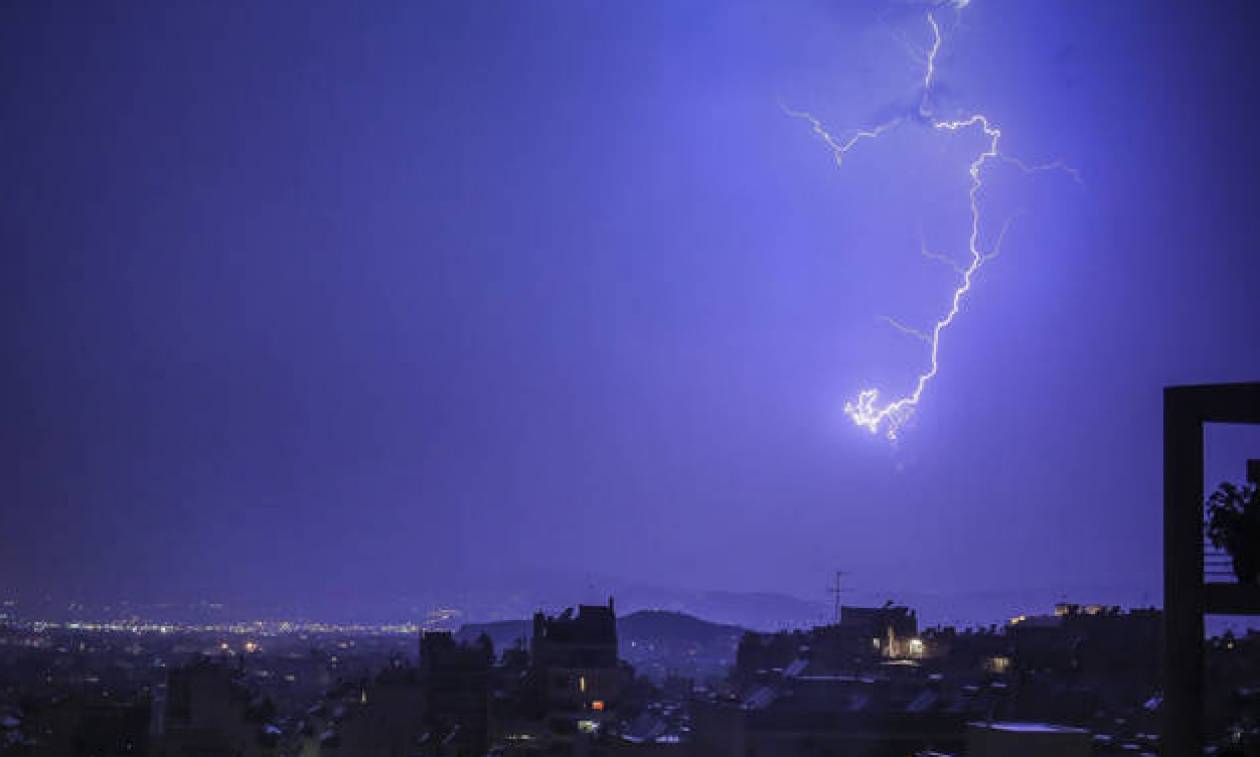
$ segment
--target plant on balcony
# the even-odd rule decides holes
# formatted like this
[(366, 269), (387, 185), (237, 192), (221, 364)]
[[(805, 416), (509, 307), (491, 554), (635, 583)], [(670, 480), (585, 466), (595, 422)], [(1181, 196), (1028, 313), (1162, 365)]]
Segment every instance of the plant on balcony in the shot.
[(1206, 503), (1207, 525), (1207, 536), (1214, 546), (1225, 551), (1231, 558), (1235, 575), (1241, 583), (1260, 584), (1260, 494), (1255, 484), (1248, 484), (1240, 487), (1226, 482), (1210, 495)]

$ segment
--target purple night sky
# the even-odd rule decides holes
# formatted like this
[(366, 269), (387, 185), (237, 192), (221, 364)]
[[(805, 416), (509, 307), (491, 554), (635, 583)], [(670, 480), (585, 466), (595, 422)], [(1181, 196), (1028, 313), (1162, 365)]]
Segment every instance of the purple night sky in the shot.
[[(984, 267), (941, 347), (941, 371), (896, 445), (852, 425), (841, 407), (865, 385), (903, 392), (923, 363), (923, 345), (878, 320), (886, 314), (923, 328), (946, 308), (953, 272), (919, 256), (920, 239), (942, 254), (965, 256), (967, 167), (981, 140), (913, 124), (854, 150), (839, 169), (825, 145), (780, 106), (811, 111), (838, 132), (914, 109), (930, 35), (924, 3), (896, 2), (9, 3), (0, 12), (0, 250), (0, 591), (108, 598), (322, 602), (519, 584), (538, 588), (618, 581), (679, 588), (779, 592), (817, 601), (838, 567), (858, 593), (1068, 592), (1082, 600), (1160, 601), (1162, 387), (1260, 378), (1260, 260), (1257, 11), (1250, 3), (973, 2), (958, 16), (944, 9), (935, 101), (941, 114), (985, 113), (1004, 129), (1003, 150), (1030, 161), (1065, 160), (1083, 180), (997, 168), (986, 178), (984, 235), (1014, 216), (1001, 256)], [(1260, 429), (1210, 434), (1210, 475), (1240, 478), (1245, 455), (1260, 456)]]

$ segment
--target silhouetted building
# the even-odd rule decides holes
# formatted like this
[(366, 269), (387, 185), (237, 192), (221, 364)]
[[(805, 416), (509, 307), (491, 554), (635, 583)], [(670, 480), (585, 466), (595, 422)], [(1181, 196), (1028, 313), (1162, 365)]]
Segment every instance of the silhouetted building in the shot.
[(270, 720), (273, 712), (269, 701), (258, 694), (242, 680), (239, 671), (221, 662), (202, 660), (170, 672), (162, 721), (159, 754), (165, 757), (270, 757), (276, 753), (280, 731)]
[(575, 613), (571, 608), (552, 618), (540, 612), (534, 616), (531, 649), (531, 671), (541, 694), (547, 727), (554, 738), (567, 739), (581, 732), (594, 734), (615, 710), (629, 676), (619, 662), (616, 620), (613, 602), (610, 598), (608, 606), (580, 605)]
[(840, 623), (808, 629), (770, 634), (747, 632), (741, 637), (736, 656), (736, 678), (745, 681), (779, 670), (784, 670), (798, 660), (807, 661), (813, 673), (844, 673), (875, 668), (882, 661), (893, 659), (916, 659), (924, 657), (927, 651), (924, 641), (918, 636), (917, 616), (913, 609), (894, 605), (890, 602), (882, 607), (841, 607)]
[(870, 640), (871, 650), (878, 650), (881, 656), (891, 658), (920, 656), (922, 649), (918, 637), (917, 617), (914, 610), (903, 606), (897, 606), (890, 602), (878, 608), (842, 606), (839, 625), (841, 629), (853, 631)]
[(314, 717), (317, 713), (307, 712), (311, 728), (304, 735), (301, 757), (357, 757), (364, 754), (379, 757), (416, 757), (422, 737), (428, 730), (423, 718), (423, 699), (418, 670), (395, 660), (369, 682), (345, 683), (336, 689), (334, 717), (327, 719)]
[(1012, 638), (996, 626), (961, 630), (951, 627), (930, 628), (923, 632), (924, 658), (930, 661), (930, 667), (934, 671), (955, 676), (1004, 676), (1013, 669), (1013, 649)]
[(488, 743), (491, 669), (494, 659), (493, 647), (487, 636), (469, 644), (456, 642), (449, 631), (428, 631), (421, 634), (420, 645), (419, 678), (423, 708), (423, 720), (427, 729), (422, 736), (423, 754), (457, 757), (480, 757), (485, 751)]
[(0, 754), (17, 754), (35, 757), (143, 757), (150, 754), (148, 731), (150, 724), (150, 702), (146, 699), (131, 701), (116, 701), (107, 697), (74, 694), (27, 702), (24, 714), (29, 743), (24, 745), (15, 738), (9, 728), (0, 723)]
[(860, 675), (786, 675), (776, 680), (751, 687), (737, 700), (696, 703), (694, 753), (699, 757), (800, 757), (820, 755), (844, 755), (854, 757), (898, 757), (934, 748), (957, 753), (963, 747), (965, 723), (986, 707), (976, 695), (930, 686), (924, 682)]

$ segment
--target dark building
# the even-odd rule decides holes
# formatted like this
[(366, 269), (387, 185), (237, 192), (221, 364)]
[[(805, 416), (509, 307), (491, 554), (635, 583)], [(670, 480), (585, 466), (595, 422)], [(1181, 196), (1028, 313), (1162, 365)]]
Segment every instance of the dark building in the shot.
[[(954, 633), (920, 637), (915, 610), (889, 603), (881, 607), (842, 607), (838, 623), (805, 630), (767, 634), (747, 632), (741, 640), (731, 681), (734, 690), (695, 704), (695, 753), (704, 757), (831, 755), (875, 756), (916, 754), (929, 749), (958, 753), (964, 745), (966, 722), (992, 716), (1006, 696), (1005, 685), (980, 668), (1001, 644), (974, 645)], [(929, 640), (945, 659), (954, 645), (966, 650), (972, 664), (959, 671), (966, 676), (941, 675)]]
[(921, 658), (925, 653), (924, 641), (918, 636), (917, 616), (913, 609), (894, 605), (890, 602), (882, 607), (841, 607), (840, 623), (810, 629), (770, 634), (746, 632), (741, 639), (737, 651), (735, 677), (745, 682), (765, 673), (786, 669), (797, 660), (808, 660), (811, 670), (817, 673), (843, 673), (869, 669), (885, 660)]
[(1013, 668), (1013, 654), (1012, 639), (1003, 629), (993, 626), (974, 629), (959, 629), (952, 627), (938, 627), (925, 630), (922, 635), (926, 664), (932, 671), (957, 677), (1000, 676), (1007, 674)]
[(983, 694), (967, 694), (918, 681), (860, 675), (793, 675), (788, 674), (749, 689), (740, 699), (695, 704), (695, 754), (699, 757), (785, 757), (835, 755), (858, 757), (896, 757), (936, 749), (957, 753), (964, 743), (966, 723), (984, 709)]
[(427, 730), (423, 717), (423, 698), (417, 669), (394, 662), (369, 682), (343, 683), (334, 690), (332, 717), (319, 717), (321, 708), (306, 711), (304, 722), (309, 727), (303, 735), (301, 757), (356, 757), (360, 755), (372, 755), (376, 757), (419, 757), (418, 746)]
[(149, 733), (151, 704), (146, 697), (124, 702), (113, 698), (76, 693), (71, 695), (26, 701), (26, 727), (30, 742), (24, 743), (14, 738), (9, 728), (0, 726), (0, 754), (19, 754), (34, 757), (139, 757), (150, 754)]
[(872, 650), (878, 650), (882, 657), (893, 658), (920, 656), (922, 650), (921, 643), (918, 639), (917, 613), (912, 609), (889, 602), (878, 608), (842, 606), (839, 625), (841, 629), (852, 631), (869, 640)]
[(1155, 609), (1136, 609), (1124, 613), (1117, 606), (1058, 604), (1053, 615), (1023, 616), (1013, 619), (1007, 630), (1013, 652), (1013, 668), (1016, 691), (1014, 713), (1021, 718), (1084, 725), (1092, 725), (1097, 712), (1123, 712), (1134, 703), (1148, 700), (1160, 690), (1161, 649), (1164, 614)]
[(270, 721), (272, 714), (271, 703), (245, 683), (239, 670), (220, 662), (204, 659), (170, 672), (161, 725), (158, 754), (167, 757), (267, 757), (276, 754), (280, 732)]
[(531, 648), (531, 672), (542, 701), (547, 727), (553, 738), (566, 740), (581, 732), (595, 734), (615, 711), (629, 677), (628, 671), (619, 663), (616, 619), (613, 602), (610, 598), (608, 605), (579, 605), (575, 614), (571, 608), (557, 616), (549, 617), (540, 612), (534, 615)]
[(448, 755), (455, 757), (478, 757), (486, 752), (489, 736), (490, 688), (491, 670), (494, 660), (493, 647), (487, 636), (469, 644), (457, 642), (449, 631), (430, 631), (422, 633), (420, 640), (419, 680), (425, 730), (421, 737), (426, 753)]

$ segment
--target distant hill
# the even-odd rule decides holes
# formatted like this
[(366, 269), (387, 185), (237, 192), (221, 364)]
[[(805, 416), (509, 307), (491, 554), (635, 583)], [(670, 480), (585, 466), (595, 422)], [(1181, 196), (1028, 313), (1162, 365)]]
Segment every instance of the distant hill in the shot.
[(624, 639), (675, 641), (689, 641), (701, 644), (710, 644), (733, 638), (737, 643), (744, 630), (741, 626), (714, 623), (685, 613), (660, 610), (641, 610), (618, 619), (618, 635)]
[(622, 608), (676, 612), (755, 630), (774, 630), (786, 627), (796, 627), (826, 622), (829, 612), (827, 604), (821, 601), (814, 602), (779, 593), (766, 592), (696, 591), (630, 585), (607, 590), (607, 595), (616, 597), (617, 605)]
[[(744, 629), (740, 626), (715, 623), (681, 612), (658, 610), (643, 610), (617, 618), (618, 637), (623, 643), (631, 640), (681, 642), (709, 644), (732, 638), (737, 642)], [(461, 626), (455, 634), (456, 640), (471, 641), (485, 633), (494, 643), (496, 651), (511, 646), (523, 638), (527, 644), (532, 635), (532, 622), (528, 620), (506, 620), (482, 623), (471, 623)]]
[(725, 677), (728, 668), (734, 665), (739, 640), (745, 630), (741, 627), (710, 622), (685, 613), (659, 610), (646, 610), (629, 614), (618, 621), (620, 656), (636, 668), (639, 673), (660, 682), (671, 675), (700, 680)]
[[(735, 652), (744, 629), (739, 626), (710, 622), (685, 613), (660, 610), (643, 610), (618, 618), (619, 654), (643, 674), (658, 679), (674, 674), (699, 678), (722, 675), (734, 661)], [(498, 652), (516, 645), (523, 639), (527, 645), (532, 633), (532, 622), (523, 619), (493, 622), (465, 624), (454, 635), (460, 641), (472, 641), (484, 633), (490, 638)]]

